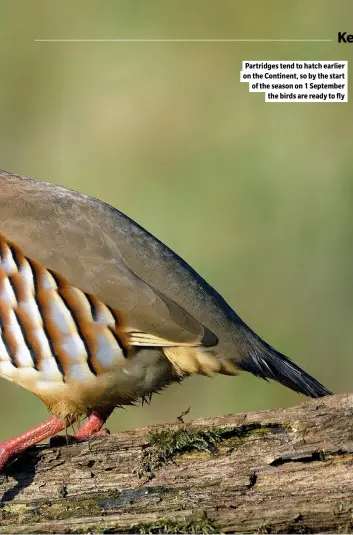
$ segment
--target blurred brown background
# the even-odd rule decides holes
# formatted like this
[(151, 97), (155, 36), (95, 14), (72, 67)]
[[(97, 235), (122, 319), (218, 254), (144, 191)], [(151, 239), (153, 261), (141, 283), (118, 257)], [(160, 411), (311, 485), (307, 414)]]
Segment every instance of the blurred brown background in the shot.
[[(295, 2), (252, 0), (167, 0), (63, 1), (59, 2), (2, 0), (0, 22), (0, 168), (74, 188), (108, 202), (133, 218), (180, 254), (222, 294), (248, 324), (275, 347), (289, 355), (334, 391), (353, 390), (352, 332), (353, 316), (352, 202), (353, 198), (352, 103), (342, 104), (264, 104), (264, 94), (249, 94), (248, 85), (239, 81), (242, 60), (346, 60), (352, 58), (353, 45), (336, 45), (337, 31), (353, 32), (351, 0), (303, 0)], [(151, 406), (117, 410), (108, 425), (112, 431), (159, 422), (172, 421), (189, 406), (193, 417), (298, 404), (303, 398), (278, 385), (268, 384), (245, 373), (239, 378), (218, 377), (212, 380), (196, 376), (154, 398)], [(12, 436), (47, 417), (46, 408), (31, 394), (1, 379), (0, 384), (0, 439)], [(33, 43), (37, 38), (333, 38), (333, 43)]]

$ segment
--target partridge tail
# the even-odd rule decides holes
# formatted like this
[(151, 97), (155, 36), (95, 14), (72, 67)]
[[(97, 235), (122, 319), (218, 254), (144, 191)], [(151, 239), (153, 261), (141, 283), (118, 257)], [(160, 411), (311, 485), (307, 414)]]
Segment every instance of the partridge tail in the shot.
[(303, 370), (286, 356), (280, 353), (260, 338), (254, 332), (247, 328), (247, 331), (242, 333), (242, 346), (245, 350), (241, 358), (237, 363), (240, 369), (253, 373), (253, 374), (266, 380), (272, 379), (297, 392), (313, 398), (321, 397), (333, 394), (327, 388)]

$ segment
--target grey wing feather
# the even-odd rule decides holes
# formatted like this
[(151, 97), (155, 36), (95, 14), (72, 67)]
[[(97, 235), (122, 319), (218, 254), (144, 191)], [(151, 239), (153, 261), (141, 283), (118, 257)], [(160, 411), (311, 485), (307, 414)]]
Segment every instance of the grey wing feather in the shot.
[(110, 228), (104, 225), (104, 218), (97, 200), (93, 207), (95, 215), (92, 211), (92, 202), (86, 197), (64, 189), (35, 181), (25, 180), (18, 182), (24, 191), (19, 195), (10, 180), (0, 176), (0, 196), (1, 232), (21, 247), (28, 256), (36, 260), (46, 267), (60, 273), (73, 285), (86, 292), (95, 294), (100, 300), (112, 307), (127, 313), (130, 330), (154, 335), (159, 338), (175, 343), (195, 344), (200, 343), (205, 334), (205, 329), (201, 323), (179, 305), (136, 275), (122, 255), (118, 243), (119, 234), (116, 230), (116, 241)]

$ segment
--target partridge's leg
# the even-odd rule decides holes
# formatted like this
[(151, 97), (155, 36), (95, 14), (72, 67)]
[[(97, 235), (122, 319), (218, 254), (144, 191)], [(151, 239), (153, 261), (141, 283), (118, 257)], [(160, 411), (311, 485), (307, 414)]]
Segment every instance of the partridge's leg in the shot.
[(71, 422), (66, 422), (56, 417), (52, 417), (43, 423), (24, 433), (10, 440), (0, 443), (0, 471), (7, 463), (7, 462), (21, 453), (28, 448), (61, 431), (73, 423)]
[(102, 428), (106, 421), (113, 411), (113, 409), (103, 412), (99, 412), (93, 411), (87, 418), (84, 423), (75, 434), (74, 436), (70, 435), (58, 435), (51, 438), (50, 442), (50, 446), (53, 447), (62, 446), (67, 444), (71, 444), (77, 442), (85, 441), (97, 436), (105, 436), (109, 434), (109, 430)]
[(88, 417), (85, 422), (77, 432), (75, 435), (75, 439), (78, 441), (82, 441), (86, 440), (95, 436), (104, 436), (110, 433), (107, 429), (101, 429), (110, 415), (113, 411), (113, 409), (108, 411), (102, 412), (92, 412)]

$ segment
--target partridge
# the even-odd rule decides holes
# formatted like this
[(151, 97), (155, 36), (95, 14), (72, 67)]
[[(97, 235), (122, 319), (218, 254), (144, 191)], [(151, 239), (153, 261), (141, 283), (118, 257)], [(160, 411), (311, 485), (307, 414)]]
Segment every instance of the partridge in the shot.
[(273, 379), (297, 392), (313, 397), (330, 395), (327, 389), (288, 358), (274, 349), (249, 328), (218, 293), (180, 257), (134, 221), (108, 204), (63, 187), (0, 171), (0, 376), (31, 391), (42, 400), (54, 416), (42, 424), (20, 436), (0, 444), (0, 468), (28, 447), (65, 429), (85, 415), (86, 420), (76, 434), (77, 441), (105, 432), (102, 427), (114, 408), (148, 398), (168, 385), (194, 374), (212, 375), (216, 373), (235, 375), (242, 369), (264, 379)]

